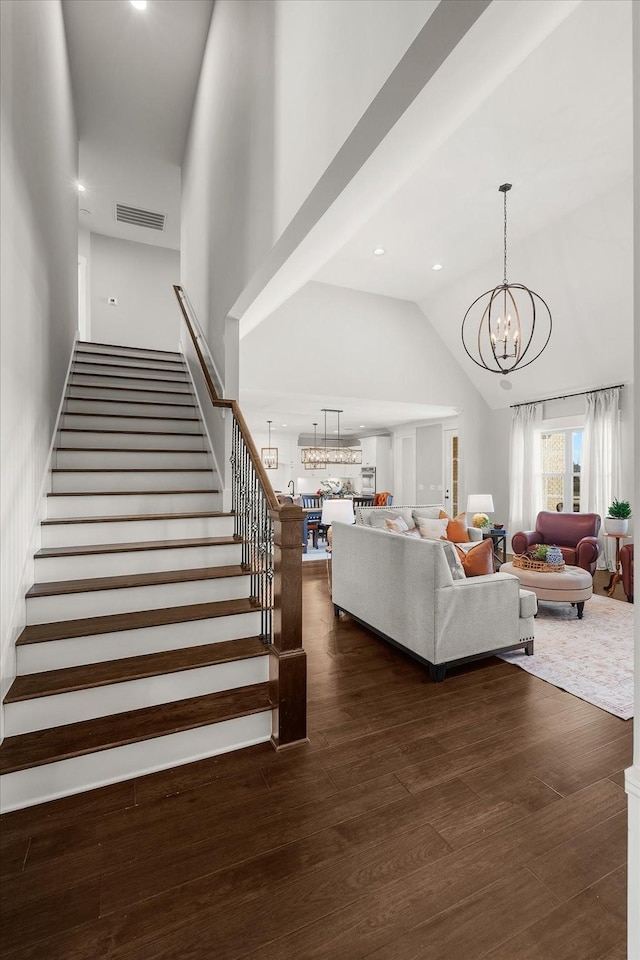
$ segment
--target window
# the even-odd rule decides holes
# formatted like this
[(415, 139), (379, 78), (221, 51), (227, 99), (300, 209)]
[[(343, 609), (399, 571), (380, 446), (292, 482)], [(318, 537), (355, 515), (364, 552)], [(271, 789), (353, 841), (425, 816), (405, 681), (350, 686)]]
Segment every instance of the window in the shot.
[(580, 510), (580, 482), (582, 462), (582, 448), (583, 432), (582, 428), (567, 428), (552, 430), (541, 430), (541, 477), (542, 509), (551, 511), (568, 512)]

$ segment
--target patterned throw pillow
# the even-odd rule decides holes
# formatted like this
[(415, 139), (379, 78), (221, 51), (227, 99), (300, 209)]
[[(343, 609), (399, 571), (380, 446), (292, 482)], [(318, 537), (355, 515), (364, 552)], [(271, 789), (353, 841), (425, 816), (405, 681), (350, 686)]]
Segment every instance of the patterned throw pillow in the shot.
[(466, 552), (457, 547), (456, 548), (464, 569), (466, 576), (471, 577), (495, 573), (494, 566), (493, 541), (489, 538), (479, 543)]
[(446, 512), (440, 511), (440, 519), (448, 519), (446, 538), (453, 543), (463, 543), (470, 542), (470, 539), (467, 528), (466, 513), (461, 513), (451, 520)]
[(407, 524), (403, 517), (399, 516), (394, 519), (385, 519), (386, 528), (392, 533), (399, 534), (405, 534), (409, 529)]

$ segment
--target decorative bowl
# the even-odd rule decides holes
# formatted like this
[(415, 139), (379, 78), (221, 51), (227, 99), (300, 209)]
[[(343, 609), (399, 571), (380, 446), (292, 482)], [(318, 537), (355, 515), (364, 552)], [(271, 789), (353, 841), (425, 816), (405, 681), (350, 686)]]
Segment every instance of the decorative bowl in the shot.
[(493, 528), (499, 530), (503, 529), (504, 525), (503, 523), (494, 523), (493, 526)]

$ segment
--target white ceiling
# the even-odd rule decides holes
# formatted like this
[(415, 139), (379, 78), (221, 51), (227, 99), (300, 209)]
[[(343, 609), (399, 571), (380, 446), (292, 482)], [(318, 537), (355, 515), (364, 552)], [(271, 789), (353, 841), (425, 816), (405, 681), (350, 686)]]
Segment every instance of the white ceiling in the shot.
[[(501, 280), (502, 209), (497, 187), (507, 179), (515, 185), (509, 196), (510, 249), (517, 264), (517, 247), (599, 196), (628, 185), (632, 169), (630, 0), (567, 0), (556, 5), (557, 27), (546, 26), (551, 5), (530, 0), (520, 6), (510, 0), (494, 0), (492, 16), (510, 13), (540, 20), (541, 35), (551, 31), (518, 66), (514, 51), (503, 49), (497, 31), (478, 55), (478, 87), (483, 87), (482, 65), (508, 64), (504, 76), (467, 117), (458, 108), (448, 135), (425, 159), (417, 134), (415, 138), (415, 163), (408, 158), (406, 178), (391, 196), (383, 190), (372, 214), (314, 276), (315, 280), (418, 302), (448, 347), (492, 407), (544, 395), (541, 383), (551, 382), (547, 365), (536, 366), (531, 379), (519, 378), (524, 397), (498, 392), (497, 377), (472, 369), (459, 344), (459, 324), (471, 278), (477, 295)], [(144, 13), (137, 12), (127, 0), (63, 0), (80, 142), (80, 176), (88, 184), (79, 206), (91, 210), (79, 222), (93, 232), (179, 248), (180, 165), (212, 9), (212, 0), (150, 0)], [(377, 429), (453, 414), (430, 405), (367, 403), (358, 407), (350, 397), (307, 397), (278, 392), (265, 396), (242, 390), (247, 418), (257, 424), (270, 417), (306, 433), (322, 406), (343, 407), (348, 420)], [(116, 223), (112, 210), (116, 200), (168, 214), (164, 234)], [(576, 389), (599, 385), (610, 369), (601, 367), (602, 352), (595, 348), (577, 371), (570, 370), (564, 386), (571, 388), (571, 374), (583, 379)], [(583, 343), (601, 343), (602, 310), (584, 311), (578, 297), (574, 304)], [(518, 270), (517, 279), (546, 295), (545, 277)], [(624, 299), (615, 302), (618, 324), (632, 324)], [(551, 341), (571, 350), (572, 331)], [(591, 269), (581, 286), (600, 282)], [(606, 349), (624, 349), (624, 334)], [(435, 261), (445, 266), (438, 274), (429, 269)], [(385, 256), (373, 257), (372, 250), (384, 246)], [(536, 30), (527, 33), (532, 48)]]
[[(242, 389), (242, 407), (252, 432), (265, 432), (267, 420), (273, 420), (273, 430), (284, 428), (291, 433), (308, 435), (313, 434), (313, 423), (318, 422), (318, 436), (324, 435), (324, 419), (323, 408), (339, 409), (343, 411), (340, 418), (340, 436), (368, 436), (381, 431), (387, 431), (404, 424), (437, 420), (457, 415), (460, 411), (454, 407), (377, 400), (331, 395), (316, 396), (308, 394), (294, 394), (283, 391), (259, 391)], [(327, 414), (327, 432), (330, 436), (336, 433), (337, 419), (335, 414)]]
[[(149, 0), (146, 11), (137, 11), (128, 0), (62, 0), (80, 145), (80, 180), (87, 185), (87, 193), (81, 194), (79, 207), (90, 212), (80, 214), (80, 224), (91, 231), (177, 249), (180, 242), (180, 169), (214, 0)], [(114, 203), (118, 201), (168, 215), (165, 232), (117, 223), (114, 216)]]
[[(510, 237), (515, 242), (544, 228), (632, 176), (631, 4), (620, 0), (590, 0), (581, 4), (538, 48), (534, 50), (417, 171), (394, 194), (316, 275), (315, 280), (419, 302), (439, 293), (453, 281), (485, 264), (491, 269), (489, 288), (502, 278), (502, 197), (496, 188), (506, 180), (514, 184), (508, 198)], [(386, 249), (384, 257), (371, 255), (377, 246)], [(444, 264), (440, 272), (430, 270), (433, 263)]]

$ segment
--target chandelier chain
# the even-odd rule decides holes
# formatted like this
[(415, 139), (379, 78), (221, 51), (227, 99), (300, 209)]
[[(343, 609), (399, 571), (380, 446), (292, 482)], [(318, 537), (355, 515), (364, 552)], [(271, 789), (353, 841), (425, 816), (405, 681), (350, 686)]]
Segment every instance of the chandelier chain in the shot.
[(505, 286), (507, 283), (507, 193), (506, 191), (503, 192), (504, 206), (504, 280)]

